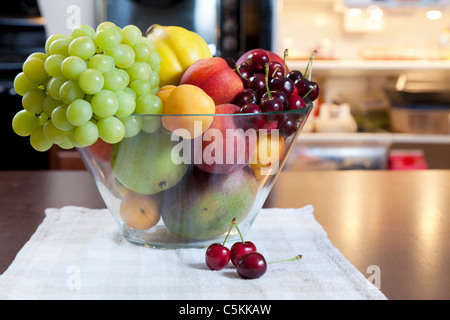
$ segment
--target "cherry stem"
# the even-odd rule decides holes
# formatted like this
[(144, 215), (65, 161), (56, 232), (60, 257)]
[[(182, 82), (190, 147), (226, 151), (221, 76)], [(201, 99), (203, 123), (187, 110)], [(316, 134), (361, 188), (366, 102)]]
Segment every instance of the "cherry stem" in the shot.
[(278, 67), (277, 66), (273, 73), (271, 77), (273, 78), (278, 70), (280, 68)]
[(302, 98), (303, 99), (305, 99), (313, 90), (317, 88), (317, 85), (313, 85), (315, 86), (309, 90)]
[(315, 56), (317, 52), (317, 50), (314, 50), (311, 55), (310, 59), (307, 65), (307, 66), (304, 74), (305, 78), (309, 71), (308, 80), (311, 81), (312, 68), (312, 64)]
[(268, 80), (269, 70), (269, 65), (267, 62), (265, 65), (265, 80), (266, 88), (268, 95), (269, 99), (271, 98), (271, 94), (269, 88)]
[(243, 237), (237, 224), (236, 225), (236, 221), (237, 220), (233, 219), (233, 223), (235, 226), (238, 232), (243, 243), (245, 242)]
[(239, 64), (236, 68), (236, 70), (239, 76), (244, 79), (248, 82), (250, 82), (250, 80), (246, 78), (241, 74), (240, 70), (239, 70), (241, 66)]
[(268, 262), (266, 263), (268, 264), (282, 262), (293, 261), (302, 259), (302, 255), (300, 254), (292, 258), (286, 259), (276, 260)]
[(288, 54), (288, 49), (285, 49), (284, 52), (284, 77), (286, 77), (287, 70), (287, 66), (286, 62)]
[(236, 222), (236, 218), (233, 218), (231, 223), (230, 228), (224, 240), (223, 244), (224, 246), (226, 242), (228, 237), (229, 236), (232, 229)]

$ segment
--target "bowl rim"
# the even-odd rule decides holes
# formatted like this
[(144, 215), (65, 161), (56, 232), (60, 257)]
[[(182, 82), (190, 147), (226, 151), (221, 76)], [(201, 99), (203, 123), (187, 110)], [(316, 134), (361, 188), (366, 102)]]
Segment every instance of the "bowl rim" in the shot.
[(312, 103), (308, 103), (306, 107), (298, 109), (290, 110), (285, 110), (272, 112), (250, 113), (226, 113), (222, 114), (208, 113), (197, 113), (175, 114), (144, 114), (134, 113), (129, 116), (153, 116), (164, 117), (187, 116), (203, 117), (208, 116), (232, 116), (247, 117), (265, 115), (271, 115), (294, 114), (305, 114), (312, 109), (313, 105)]

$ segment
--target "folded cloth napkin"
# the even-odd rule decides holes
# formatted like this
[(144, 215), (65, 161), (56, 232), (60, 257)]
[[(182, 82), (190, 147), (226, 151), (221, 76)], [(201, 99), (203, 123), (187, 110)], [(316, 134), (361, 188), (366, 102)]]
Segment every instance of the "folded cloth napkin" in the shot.
[(303, 255), (302, 260), (269, 264), (267, 272), (261, 278), (249, 280), (240, 278), (231, 262), (227, 268), (219, 271), (212, 271), (207, 268), (204, 258), (205, 248), (181, 249), (154, 249), (131, 244), (122, 237), (107, 209), (90, 209), (74, 206), (46, 209), (46, 217), (34, 234), (17, 255), (10, 267), (0, 277), (0, 299), (137, 299), (218, 300), (231, 299), (235, 300), (270, 299), (274, 300), (309, 299), (387, 299), (384, 295), (355, 268), (330, 242), (325, 231), (314, 217), (314, 208), (310, 205), (302, 208), (292, 209), (262, 209), (245, 239), (253, 242), (268, 261)]

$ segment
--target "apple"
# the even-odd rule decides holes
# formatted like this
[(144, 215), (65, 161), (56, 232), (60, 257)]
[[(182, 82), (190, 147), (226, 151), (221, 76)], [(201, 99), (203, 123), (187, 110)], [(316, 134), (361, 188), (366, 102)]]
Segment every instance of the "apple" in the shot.
[(207, 93), (214, 101), (216, 105), (231, 103), (238, 93), (242, 92), (244, 89), (242, 82), (239, 76), (230, 68), (225, 59), (218, 57), (212, 57), (199, 60), (192, 64), (184, 73), (180, 81), (180, 84), (189, 84), (197, 86)]
[[(256, 147), (256, 130), (245, 130), (241, 129), (231, 114), (238, 113), (240, 109), (237, 105), (231, 104), (216, 105), (216, 115), (211, 125), (203, 134), (192, 141), (192, 148), (193, 152), (191, 153), (192, 161), (196, 167), (205, 172), (226, 174), (234, 172), (244, 167), (250, 160)], [(219, 117), (218, 114), (227, 114)]]
[[(248, 51), (242, 55), (240, 57), (237, 61), (236, 64), (236, 66), (241, 64), (247, 61), (247, 59), (252, 53), (260, 51), (265, 52), (269, 57), (269, 61), (275, 61), (280, 62), (284, 67), (284, 59), (281, 57), (276, 53), (271, 51), (259, 48), (257, 49), (253, 49)], [(289, 71), (289, 69), (287, 65), (286, 68), (286, 75)]]

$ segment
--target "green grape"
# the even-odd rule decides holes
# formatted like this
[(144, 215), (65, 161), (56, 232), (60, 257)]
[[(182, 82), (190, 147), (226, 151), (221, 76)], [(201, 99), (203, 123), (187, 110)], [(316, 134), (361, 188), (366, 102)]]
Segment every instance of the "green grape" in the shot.
[(116, 26), (113, 22), (109, 21), (106, 21), (102, 22), (97, 26), (96, 31), (98, 32), (100, 30), (110, 26)]
[(136, 62), (128, 68), (126, 70), (129, 76), (131, 81), (138, 80), (140, 80), (149, 81), (152, 73), (151, 67), (147, 63), (143, 62)]
[(154, 51), (147, 43), (140, 41), (142, 42), (139, 42), (133, 46), (133, 49), (135, 53), (135, 61), (141, 62), (146, 61), (150, 59)]
[(60, 105), (54, 109), (51, 115), (51, 120), (56, 128), (61, 129), (59, 130), (69, 131), (73, 129), (75, 127), (69, 121), (67, 117), (67, 112), (68, 106), (64, 105)]
[(84, 146), (89, 146), (93, 144), (98, 140), (99, 136), (99, 130), (96, 124), (92, 121), (89, 121), (84, 124), (80, 126), (75, 129), (75, 137), (78, 142), (79, 143)]
[(83, 36), (88, 36), (92, 38), (94, 41), (96, 38), (96, 32), (91, 26), (87, 25), (80, 25), (72, 29), (71, 35), (73, 40), (74, 39)]
[(159, 89), (160, 80), (159, 75), (158, 73), (154, 72), (152, 72), (149, 82), (152, 89)]
[(76, 129), (79, 127), (77, 127), (69, 131), (68, 138), (69, 141), (74, 147), (81, 148), (86, 146), (77, 141), (76, 136)]
[(138, 116), (127, 116), (129, 117), (119, 118), (122, 122), (125, 128), (125, 133), (124, 138), (130, 138), (136, 135), (141, 131), (142, 127), (142, 117)]
[(45, 136), (51, 143), (56, 144), (62, 143), (68, 136), (68, 132), (66, 131), (61, 130), (56, 127), (55, 126), (51, 120), (45, 123), (43, 127), (43, 132)]
[(47, 94), (43, 102), (43, 112), (49, 117), (50, 117), (54, 109), (62, 104), (62, 102), (53, 98), (53, 97), (48, 94)]
[(66, 38), (66, 36), (62, 34), (54, 34), (47, 38), (47, 39), (45, 43), (45, 51), (48, 55), (49, 51), (49, 48), (52, 42), (53, 42), (58, 39), (62, 38)]
[(39, 124), (33, 131), (30, 136), (30, 143), (33, 148), (38, 151), (44, 152), (49, 150), (52, 146), (53, 145), (45, 136), (43, 130), (43, 126)]
[(115, 114), (116, 116), (121, 117), (127, 117), (133, 113), (135, 109), (136, 103), (135, 99), (132, 94), (129, 93), (123, 90), (114, 92), (116, 95), (118, 99), (118, 108)]
[(131, 82), (129, 87), (134, 91), (137, 96), (142, 96), (147, 94), (150, 92), (151, 86), (150, 88), (150, 84), (148, 81), (140, 80), (135, 80)]
[(125, 127), (123, 123), (117, 118), (112, 116), (107, 118), (101, 119), (97, 122), (98, 130), (100, 138), (106, 142), (112, 144), (120, 142), (124, 138), (125, 134)]
[(107, 55), (99, 54), (95, 55), (89, 59), (87, 66), (88, 68), (95, 69), (103, 73), (111, 70), (115, 67), (115, 63), (113, 58)]
[(124, 50), (124, 54), (123, 59), (116, 65), (119, 67), (124, 69), (130, 67), (135, 61), (135, 53), (133, 49), (129, 46), (125, 44), (120, 44), (120, 45)]
[(69, 55), (69, 51), (70, 39), (66, 37), (62, 38), (59, 38), (55, 40), (51, 43), (49, 47), (48, 54), (52, 55), (56, 54), (60, 54), (64, 56), (68, 56)]
[(97, 48), (96, 45), (91, 37), (87, 36), (83, 36), (76, 38), (71, 41), (69, 47), (69, 53), (71, 56), (75, 56), (79, 57), (84, 60), (86, 60), (93, 56), (96, 52)]
[(117, 97), (113, 91), (103, 89), (92, 97), (91, 103), (94, 114), (101, 118), (107, 118), (113, 115), (117, 112), (118, 108), (119, 102)]
[(16, 93), (22, 96), (27, 92), (31, 90), (39, 88), (37, 84), (30, 81), (26, 76), (24, 72), (20, 72), (15, 78), (13, 83)]
[(46, 86), (46, 90), (48, 94), (49, 95), (56, 100), (61, 100), (60, 94), (60, 90), (61, 86), (68, 80), (64, 77), (54, 77), (50, 79)]
[(39, 124), (39, 120), (38, 115), (37, 117), (35, 113), (30, 112), (26, 110), (21, 110), (13, 117), (12, 124), (13, 131), (18, 135), (21, 136), (30, 136), (33, 131)]
[(68, 150), (74, 148), (74, 146), (68, 137), (62, 142), (57, 144), (60, 148)]
[(76, 126), (80, 126), (88, 122), (93, 116), (93, 112), (91, 104), (83, 99), (74, 100), (67, 108), (66, 113), (67, 119), (71, 125)]
[(103, 88), (104, 84), (104, 78), (101, 72), (95, 69), (87, 69), (87, 70), (80, 74), (79, 78), (78, 79), (78, 83), (81, 89), (87, 94), (92, 95), (97, 93)]
[(27, 59), (29, 58), (33, 58), (34, 57), (39, 59), (43, 61), (44, 63), (48, 57), (48, 54), (41, 52), (36, 52), (31, 54), (30, 54)]
[(155, 115), (156, 116), (146, 116), (142, 118), (142, 130), (148, 133), (152, 133), (155, 132), (160, 129), (161, 123), (161, 119), (160, 117)]
[(136, 100), (136, 104), (135, 113), (138, 114), (161, 114), (162, 112), (163, 106), (162, 102), (159, 97), (152, 93), (148, 93), (148, 94), (141, 96), (139, 96)]
[(105, 54), (112, 57), (114, 61), (117, 66), (121, 64), (125, 59), (126, 54), (125, 49), (123, 46), (117, 45), (111, 49), (105, 50)]
[(49, 118), (46, 114), (42, 113), (38, 116), (39, 120), (39, 125), (43, 126), (48, 120)]
[(66, 57), (62, 55), (58, 54), (54, 54), (54, 55), (49, 56), (46, 60), (44, 64), (45, 71), (51, 76), (54, 77), (62, 76), (61, 65), (64, 60)]
[(60, 95), (61, 99), (65, 104), (69, 104), (78, 99), (83, 99), (85, 94), (76, 81), (68, 80), (60, 86)]
[(128, 84), (128, 75), (126, 78), (124, 74), (120, 69), (115, 68), (112, 70), (108, 71), (103, 74), (104, 78), (104, 89), (112, 91), (117, 91), (122, 90), (126, 88)]
[(38, 89), (34, 89), (29, 91), (22, 97), (22, 106), (28, 111), (34, 113), (41, 113), (43, 110), (43, 102), (47, 95), (43, 90)]
[(122, 33), (123, 37), (122, 42), (130, 46), (134, 46), (136, 44), (140, 41), (142, 37), (142, 33), (140, 29), (134, 25), (127, 25), (122, 29)]
[(45, 62), (40, 59), (35, 57), (31, 57), (26, 60), (23, 65), (23, 71), (27, 78), (32, 82), (36, 84), (42, 84), (47, 80), (48, 76), (47, 72), (46, 72), (44, 63)]
[(71, 80), (77, 80), (80, 74), (86, 70), (87, 70), (87, 66), (84, 60), (79, 57), (75, 56), (71, 56), (69, 57), (68, 57), (62, 62), (61, 67), (62, 74), (68, 79)]
[(161, 57), (157, 51), (155, 51), (152, 55), (150, 59), (150, 60), (147, 61), (149, 64), (153, 72), (159, 73), (160, 71)]
[(132, 95), (135, 100), (137, 96), (137, 95), (135, 91), (131, 88), (129, 87), (127, 87), (123, 90), (126, 92)]
[(108, 50), (112, 49), (118, 45), (120, 44), (120, 35), (119, 35), (115, 26), (105, 26), (96, 32), (96, 43), (98, 47), (104, 50)]

